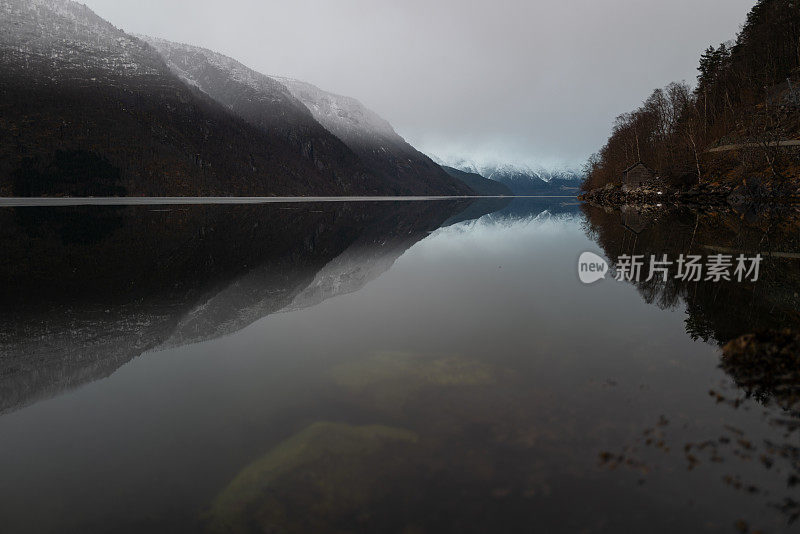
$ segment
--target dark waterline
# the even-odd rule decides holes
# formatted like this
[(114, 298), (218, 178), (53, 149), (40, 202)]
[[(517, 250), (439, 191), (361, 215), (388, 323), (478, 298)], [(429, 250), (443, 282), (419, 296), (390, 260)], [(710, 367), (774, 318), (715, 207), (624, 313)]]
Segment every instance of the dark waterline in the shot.
[(0, 198), (0, 207), (47, 207), (70, 206), (125, 206), (148, 205), (210, 205), (225, 204), (236, 205), (261, 204), (339, 202), (415, 202), (492, 199), (576, 198), (572, 196), (525, 196), (513, 197), (491, 196), (432, 196), (360, 197), (81, 197), (40, 197), (36, 198), (26, 197)]

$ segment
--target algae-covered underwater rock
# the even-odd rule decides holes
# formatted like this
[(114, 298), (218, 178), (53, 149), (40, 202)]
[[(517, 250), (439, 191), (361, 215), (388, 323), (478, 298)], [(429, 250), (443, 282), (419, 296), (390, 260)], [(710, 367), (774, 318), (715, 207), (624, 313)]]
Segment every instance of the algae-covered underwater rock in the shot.
[(293, 533), (323, 531), (338, 532), (332, 525), (367, 511), (370, 499), (380, 487), (380, 481), (390, 472), (396, 472), (402, 459), (401, 449), (417, 442), (417, 435), (407, 430), (378, 425), (358, 426), (318, 421), (278, 445), (265, 455), (248, 466), (215, 498), (204, 518), (206, 530), (212, 533), (270, 532)]
[(357, 395), (367, 395), (377, 407), (393, 411), (401, 408), (423, 387), (436, 387), (441, 388), (496, 385), (502, 376), (507, 373), (491, 365), (467, 358), (456, 356), (433, 357), (405, 352), (378, 352), (367, 357), (338, 365), (331, 372), (333, 380), (336, 384)]

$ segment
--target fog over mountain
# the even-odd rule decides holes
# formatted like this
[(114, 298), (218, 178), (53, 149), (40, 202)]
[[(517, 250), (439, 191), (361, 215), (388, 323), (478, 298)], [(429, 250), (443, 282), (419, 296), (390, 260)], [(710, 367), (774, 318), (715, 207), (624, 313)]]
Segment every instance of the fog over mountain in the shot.
[(389, 121), (404, 138), (424, 152), (445, 156), (491, 156), (508, 163), (552, 166), (580, 163), (606, 139), (614, 117), (635, 107), (653, 89), (674, 80), (694, 81), (696, 60), (707, 46), (731, 39), (753, 0), (677, 0), (670, 2), (647, 0), (539, 0), (463, 1), (313, 0), (286, 2), (248, 0), (85, 0), (87, 5), (124, 30), (202, 46), (223, 53), (260, 72), (304, 80), (333, 93), (352, 96)]
[[(312, 160), (318, 169), (345, 168), (351, 174), (365, 171), (373, 178), (381, 182), (381, 190), (394, 194), (438, 194), (471, 195), (473, 191), (448, 175), (426, 156), (415, 149), (396, 133), (388, 122), (353, 98), (329, 93), (307, 83), (292, 79), (271, 77), (250, 69), (234, 59), (204, 48), (141, 36), (160, 53), (174, 73), (191, 86), (197, 88), (254, 126), (290, 141), (305, 158)], [(337, 181), (346, 180), (347, 176), (336, 176)]]
[(454, 179), (431, 160), (404, 140), (387, 121), (354, 98), (330, 93), (308, 83), (287, 78), (276, 78), (290, 90), (293, 96), (306, 105), (316, 120), (353, 150), (374, 174), (387, 180), (390, 186), (402, 193), (410, 191), (431, 194), (446, 192), (453, 194), (472, 194), (469, 188), (465, 188), (458, 178)]

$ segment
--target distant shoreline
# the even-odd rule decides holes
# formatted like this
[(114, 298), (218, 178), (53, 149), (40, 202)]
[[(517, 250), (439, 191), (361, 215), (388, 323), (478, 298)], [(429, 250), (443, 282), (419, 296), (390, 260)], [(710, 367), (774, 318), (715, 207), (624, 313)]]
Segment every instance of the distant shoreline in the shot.
[(391, 196), (373, 197), (365, 196), (343, 197), (10, 197), (0, 198), (0, 207), (59, 207), (82, 206), (125, 206), (148, 205), (203, 205), (226, 204), (235, 205), (254, 204), (353, 202), (408, 202), (458, 200), (536, 198), (578, 198), (574, 195), (543, 195), (539, 196)]

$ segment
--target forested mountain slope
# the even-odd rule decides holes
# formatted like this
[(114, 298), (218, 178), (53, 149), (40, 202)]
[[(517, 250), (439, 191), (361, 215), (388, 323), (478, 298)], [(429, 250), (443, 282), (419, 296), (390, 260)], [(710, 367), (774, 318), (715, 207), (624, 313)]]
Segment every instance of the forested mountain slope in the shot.
[(332, 146), (335, 141), (306, 117), (306, 124), (288, 119), (281, 130), (270, 130), (248, 123), (198, 89), (189, 86), (169, 69), (162, 58), (150, 45), (114, 27), (80, 4), (67, 0), (0, 0), (0, 196), (74, 195), (78, 196), (131, 195), (322, 195), (385, 194), (391, 191), (335, 146), (326, 154), (319, 136)]

